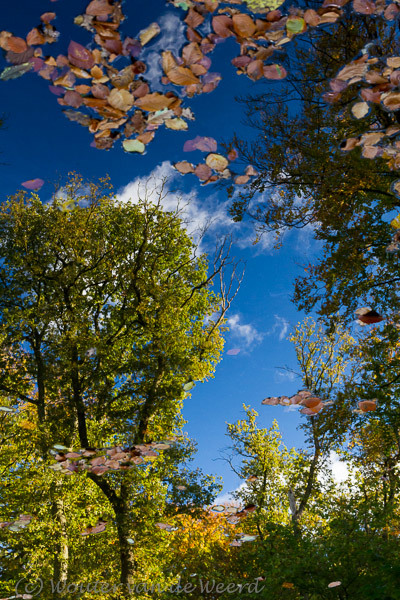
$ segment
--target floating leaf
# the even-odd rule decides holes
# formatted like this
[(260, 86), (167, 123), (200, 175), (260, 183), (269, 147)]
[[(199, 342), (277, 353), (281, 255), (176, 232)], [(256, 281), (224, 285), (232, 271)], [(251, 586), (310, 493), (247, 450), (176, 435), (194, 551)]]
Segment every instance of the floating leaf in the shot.
[(370, 15), (375, 13), (376, 6), (375, 3), (371, 0), (353, 0), (353, 8), (355, 12), (362, 14)]
[(139, 35), (140, 42), (143, 46), (160, 33), (161, 30), (159, 24), (155, 22), (149, 26), (145, 29), (140, 32)]
[(390, 223), (390, 225), (395, 229), (400, 229), (400, 215), (399, 213)]
[(265, 398), (261, 403), (262, 405), (266, 405), (273, 406), (279, 405), (280, 401), (280, 397), (267, 397), (269, 398)]
[(200, 83), (200, 81), (193, 73), (190, 69), (182, 66), (172, 68), (169, 72), (168, 70), (167, 76), (171, 82), (177, 85), (183, 86)]
[(27, 49), (27, 45), (24, 39), (17, 37), (11, 36), (7, 38), (7, 40), (8, 50), (14, 53), (22, 53), (26, 51)]
[(206, 164), (212, 169), (216, 171), (221, 172), (228, 166), (228, 160), (223, 156), (219, 154), (211, 153), (206, 157)]
[(369, 104), (366, 102), (358, 102), (353, 105), (351, 111), (354, 116), (358, 119), (365, 117), (368, 113), (370, 109)]
[(167, 97), (159, 93), (151, 93), (144, 96), (135, 101), (135, 105), (142, 109), (147, 111), (154, 112), (167, 108), (175, 101), (175, 98)]
[(92, 53), (86, 48), (77, 42), (71, 41), (68, 47), (68, 58), (71, 64), (75, 66), (86, 70), (90, 70), (94, 66), (95, 62)]
[(85, 11), (87, 15), (100, 16), (104, 16), (108, 15), (113, 12), (113, 7), (109, 4), (108, 0), (92, 0), (87, 6)]
[(178, 131), (182, 130), (186, 130), (188, 129), (188, 125), (186, 121), (180, 118), (176, 118), (172, 119), (166, 119), (165, 122), (165, 126), (170, 129)]
[(204, 164), (198, 164), (196, 167), (194, 172), (201, 181), (205, 181), (209, 179), (210, 178), (212, 174), (212, 170), (211, 169), (208, 165)]
[(363, 401), (359, 401), (358, 404), (359, 409), (363, 412), (368, 412), (377, 410), (376, 409), (376, 400), (365, 400)]
[(33, 65), (30, 61), (19, 65), (15, 65), (10, 67), (7, 67), (1, 72), (0, 77), (1, 80), (6, 81), (11, 79), (15, 79), (25, 74), (33, 69)]
[(189, 381), (185, 383), (183, 387), (184, 391), (190, 391), (194, 386), (195, 388), (195, 383), (191, 380), (189, 380)]
[(225, 506), (223, 505), (213, 505), (210, 510), (212, 510), (214, 512), (224, 512), (225, 510)]
[(107, 102), (114, 108), (126, 112), (130, 110), (134, 103), (134, 97), (127, 90), (123, 89), (119, 89), (113, 88), (107, 98)]
[(134, 153), (134, 152), (139, 153), (143, 153), (145, 149), (145, 145), (141, 142), (138, 140), (124, 140), (122, 145), (123, 145), (124, 150), (127, 152)]
[(40, 17), (40, 19), (43, 23), (47, 24), (49, 23), (56, 18), (56, 13), (52, 12), (45, 12), (47, 13), (43, 13)]
[(276, 64), (272, 65), (268, 65), (264, 66), (263, 71), (264, 77), (268, 79), (277, 80), (283, 79), (287, 76), (287, 72), (284, 68), (283, 66)]
[(40, 189), (43, 185), (45, 181), (39, 178), (35, 179), (26, 181), (21, 184), (21, 185), (30, 190), (36, 190)]
[(190, 163), (187, 161), (181, 161), (179, 162), (178, 162), (173, 165), (176, 170), (183, 174), (194, 173), (194, 166)]
[(256, 25), (252, 19), (249, 15), (243, 13), (239, 13), (232, 16), (233, 30), (241, 37), (246, 38), (251, 37), (254, 33), (256, 29)]
[(298, 34), (303, 32), (306, 31), (307, 27), (306, 23), (304, 19), (300, 17), (289, 17), (286, 22), (286, 28), (289, 33), (294, 34)]
[(208, 137), (196, 136), (194, 139), (186, 141), (183, 148), (183, 152), (188, 152), (198, 150), (205, 152), (215, 152), (217, 148), (217, 143), (215, 139)]
[(376, 312), (375, 310), (369, 309), (369, 307), (364, 307), (366, 308), (357, 309), (355, 312), (356, 315), (358, 315), (358, 320), (366, 324), (374, 324), (382, 321), (383, 317)]
[(311, 409), (315, 408), (321, 404), (321, 399), (317, 397), (310, 397), (300, 400), (300, 404), (306, 407)]
[(238, 185), (242, 185), (248, 183), (248, 182), (250, 179), (251, 178), (247, 175), (239, 175), (234, 179), (234, 183)]
[(382, 95), (382, 101), (384, 106), (391, 111), (398, 111), (400, 108), (400, 92), (389, 92), (389, 93)]
[(232, 19), (226, 15), (219, 15), (212, 18), (212, 27), (214, 31), (219, 37), (224, 38), (234, 35), (232, 30), (233, 24)]
[(91, 122), (91, 118), (87, 115), (81, 112), (70, 110), (69, 109), (63, 111), (66, 117), (70, 120), (79, 123), (80, 125), (88, 127), (89, 126)]

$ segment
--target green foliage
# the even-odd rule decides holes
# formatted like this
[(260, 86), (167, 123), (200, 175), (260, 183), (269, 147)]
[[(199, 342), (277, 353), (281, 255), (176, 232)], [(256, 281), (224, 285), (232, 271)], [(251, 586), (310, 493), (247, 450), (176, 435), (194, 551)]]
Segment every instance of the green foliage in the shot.
[[(0, 413), (4, 429), (1, 458), (3, 470), (2, 507), (8, 506), (4, 518), (17, 519), (19, 513), (33, 514), (32, 536), (17, 538), (6, 528), (5, 543), (11, 548), (1, 557), (8, 574), (7, 588), (10, 592), (25, 568), (31, 576), (64, 581), (102, 580), (103, 571), (111, 582), (164, 578), (159, 560), (164, 552), (155, 524), (163, 514), (167, 518), (212, 501), (220, 487), (213, 478), (190, 470), (189, 462), (195, 447), (182, 435), (173, 447), (138, 468), (99, 475), (71, 472), (69, 478), (51, 471), (49, 449), (56, 443), (72, 447), (130, 446), (179, 434), (184, 423), (180, 412), (186, 394), (182, 386), (190, 379), (201, 381), (212, 375), (224, 344), (219, 330), (224, 322), (220, 307), (222, 298), (210, 289), (214, 276), (222, 271), (227, 259), (223, 246), (210, 274), (205, 254), (199, 257), (177, 214), (161, 210), (161, 193), (154, 204), (146, 198), (122, 204), (113, 194), (107, 178), (94, 185), (73, 174), (64, 187), (57, 191), (51, 203), (43, 204), (37, 194), (19, 194), (2, 205), (0, 210), (1, 364), (0, 389), (6, 405), (15, 407), (16, 413)], [(106, 532), (82, 537), (81, 532), (101, 518), (107, 522)], [(187, 493), (176, 494), (173, 487), (182, 476), (188, 481)], [(154, 558), (148, 560), (148, 547), (155, 545)]]

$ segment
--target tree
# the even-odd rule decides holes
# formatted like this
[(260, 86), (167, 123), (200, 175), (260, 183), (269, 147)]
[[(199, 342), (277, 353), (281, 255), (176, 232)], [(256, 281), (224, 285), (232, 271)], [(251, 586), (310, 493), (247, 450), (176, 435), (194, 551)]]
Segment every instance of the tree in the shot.
[[(12, 381), (6, 364), (0, 379), (0, 390), (10, 398), (10, 405), (17, 407), (22, 402), (36, 407), (38, 433), (38, 456), (48, 461), (48, 450), (55, 442), (69, 447), (99, 448), (114, 438), (114, 443), (130, 447), (173, 435), (181, 426), (180, 410), (185, 396), (184, 384), (211, 376), (223, 346), (221, 331), (224, 315), (232, 299), (224, 292), (223, 271), (230, 264), (227, 240), (217, 249), (212, 272), (208, 275), (206, 255), (197, 258), (194, 245), (182, 227), (178, 212), (161, 211), (162, 190), (154, 204), (147, 196), (135, 204), (130, 202), (123, 205), (114, 197), (108, 179), (85, 184), (79, 176), (72, 175), (64, 187), (56, 193), (52, 203), (43, 204), (37, 195), (18, 194), (2, 205), (0, 212), (1, 261), (0, 274), (0, 308), (4, 349), (8, 350), (19, 374)], [(132, 508), (141, 501), (129, 496), (130, 483), (136, 479), (132, 469), (99, 476), (89, 471), (86, 477), (103, 492), (113, 511), (118, 538), (122, 585), (133, 581), (136, 563), (133, 548), (128, 542)], [(212, 292), (210, 287), (217, 275), (221, 281), (222, 295)], [(234, 264), (229, 291), (237, 274)]]
[(337, 103), (330, 103), (329, 93), (323, 96), (330, 78), (339, 85), (341, 81), (334, 79), (343, 65), (362, 52), (367, 40), (376, 42), (375, 48), (368, 47), (369, 55), (379, 60), (382, 55), (397, 53), (396, 25), (388, 27), (384, 17), (373, 18), (349, 11), (335, 24), (313, 29), (291, 41), (287, 59), (288, 75), (285, 85), (274, 86), (271, 91), (243, 99), (247, 109), (247, 122), (257, 130), (258, 136), (253, 143), (235, 138), (234, 143), (244, 160), (254, 165), (259, 171), (258, 177), (233, 203), (231, 211), (234, 220), (241, 220), (246, 214), (255, 221), (258, 235), (266, 231), (275, 231), (279, 241), (287, 229), (312, 226), (315, 237), (324, 241), (324, 253), (315, 265), (306, 265), (307, 274), (296, 281), (294, 300), (300, 309), (318, 307), (321, 314), (329, 316), (341, 309), (347, 316), (356, 306), (357, 299), (370, 295), (379, 290), (385, 308), (393, 302), (393, 285), (397, 280), (393, 263), (387, 260), (385, 249), (390, 241), (390, 229), (384, 216), (399, 205), (399, 198), (390, 186), (398, 177), (382, 157), (369, 161), (361, 155), (360, 148), (345, 153), (339, 145), (348, 137), (356, 138), (367, 130), (375, 131), (397, 123), (397, 113), (385, 111), (378, 102), (363, 119), (356, 120), (350, 110), (362, 89), (361, 80), (343, 90)]

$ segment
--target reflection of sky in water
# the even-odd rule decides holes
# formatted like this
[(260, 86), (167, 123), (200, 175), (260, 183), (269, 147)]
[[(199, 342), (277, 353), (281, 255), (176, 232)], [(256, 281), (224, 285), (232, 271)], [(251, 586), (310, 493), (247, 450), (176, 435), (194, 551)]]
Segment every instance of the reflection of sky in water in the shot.
[[(242, 107), (233, 101), (234, 96), (260, 92), (265, 89), (265, 81), (254, 82), (242, 75), (238, 77), (230, 61), (239, 54), (239, 46), (230, 38), (208, 55), (212, 61), (211, 72), (221, 72), (224, 78), (212, 93), (184, 99), (184, 106), (190, 106), (197, 119), (190, 122), (188, 130), (175, 132), (159, 128), (154, 141), (147, 146), (145, 157), (123, 153), (119, 140), (110, 152), (90, 148), (92, 136), (86, 129), (65, 119), (55, 96), (49, 93), (48, 83), (31, 73), (6, 83), (2, 82), (2, 107), (6, 120), (6, 128), (0, 130), (0, 141), (3, 151), (1, 170), (3, 197), (14, 192), (24, 182), (40, 177), (46, 182), (40, 195), (46, 202), (52, 197), (52, 183), (74, 169), (87, 178), (96, 178), (109, 173), (121, 200), (138, 196), (138, 187), (151, 176), (155, 182), (164, 176), (168, 178), (169, 195), (163, 206), (170, 211), (176, 207), (176, 190), (181, 193), (188, 229), (194, 236), (209, 223), (207, 237), (202, 240), (201, 250), (211, 255), (215, 241), (230, 232), (234, 238), (234, 253), (237, 258), (248, 259), (245, 279), (227, 317), (230, 331), (225, 334), (227, 340), (223, 361), (217, 366), (215, 378), (193, 389), (185, 404), (184, 415), (188, 420), (187, 431), (199, 441), (196, 463), (206, 471), (223, 474), (228, 488), (238, 483), (222, 462), (214, 463), (220, 449), (225, 445), (225, 421), (232, 422), (242, 417), (242, 402), (249, 403), (260, 412), (259, 424), (267, 426), (278, 417), (286, 445), (299, 444), (302, 436), (294, 429), (300, 418), (292, 414), (291, 408), (259, 407), (261, 399), (267, 395), (293, 394), (301, 385), (296, 379), (277, 375), (276, 368), (285, 364), (295, 367), (294, 351), (286, 340), (290, 327), (301, 318), (289, 301), (288, 294), (294, 278), (302, 270), (295, 262), (307, 262), (319, 247), (312, 239), (312, 230), (288, 233), (283, 250), (272, 252), (272, 238), (266, 235), (258, 246), (252, 246), (254, 236), (250, 225), (233, 223), (226, 212), (230, 203), (224, 190), (209, 186), (201, 188), (193, 175), (182, 177), (172, 169), (172, 163), (185, 159), (195, 164), (205, 157), (200, 151), (183, 153), (183, 144), (198, 135), (214, 137), (219, 143), (236, 132), (239, 136), (254, 135), (242, 122)], [(141, 56), (148, 66), (145, 76), (150, 82), (153, 91), (177, 90), (176, 86), (165, 86), (159, 82), (161, 73), (160, 52), (168, 48), (176, 54), (185, 42), (182, 12), (154, 0), (139, 9), (136, 3), (126, 3), (127, 18), (120, 30), (133, 37), (152, 22), (159, 22), (161, 34), (146, 46)], [(57, 45), (45, 47), (45, 53), (66, 53), (69, 39), (87, 45), (91, 34), (72, 25), (73, 16), (85, 10), (86, 2), (56, 2), (50, 8), (58, 14), (54, 24), (62, 33)], [(2, 14), (2, 28), (23, 37), (39, 20), (40, 10), (28, 0), (17, 0), (14, 10)], [(206, 22), (198, 30), (204, 35), (211, 30)], [(127, 63), (116, 60), (114, 65), (121, 69)], [(279, 50), (276, 60), (282, 55)]]

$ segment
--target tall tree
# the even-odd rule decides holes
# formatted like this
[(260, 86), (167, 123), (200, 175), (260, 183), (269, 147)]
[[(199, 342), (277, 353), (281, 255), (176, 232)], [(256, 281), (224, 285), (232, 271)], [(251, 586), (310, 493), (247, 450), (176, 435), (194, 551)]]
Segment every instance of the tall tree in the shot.
[[(100, 447), (115, 435), (115, 442), (130, 447), (173, 435), (181, 423), (180, 411), (191, 382), (211, 376), (223, 346), (221, 331), (224, 315), (232, 299), (224, 291), (223, 270), (231, 264), (227, 240), (217, 249), (212, 269), (208, 274), (206, 255), (197, 256), (194, 244), (184, 230), (178, 212), (165, 212), (161, 209), (162, 191), (155, 203), (146, 197), (135, 204), (118, 202), (107, 179), (96, 184), (83, 182), (79, 176), (73, 175), (49, 204), (43, 204), (37, 195), (18, 194), (2, 205), (0, 212), (1, 261), (0, 274), (0, 312), (5, 345), (17, 367), (23, 361), (24, 369), (11, 381), (7, 368), (1, 373), (0, 390), (9, 396), (11, 405), (17, 407), (21, 401), (33, 405), (37, 412), (39, 437), (38, 444), (43, 459), (54, 442), (83, 448)], [(88, 471), (87, 476), (105, 495), (113, 510), (119, 543), (122, 585), (133, 581), (136, 566), (134, 552), (128, 541), (132, 508), (140, 499), (132, 500), (128, 493), (132, 470), (123, 473), (97, 475)], [(216, 276), (221, 280), (221, 296), (210, 290)], [(231, 284), (237, 275), (233, 264)]]
[(299, 308), (311, 309), (317, 305), (322, 314), (329, 315), (345, 306), (347, 315), (355, 308), (357, 299), (379, 290), (386, 307), (393, 302), (393, 282), (397, 281), (394, 266), (388, 261), (385, 250), (390, 241), (390, 230), (385, 216), (399, 205), (399, 198), (390, 186), (398, 177), (395, 170), (390, 169), (383, 158), (368, 159), (361, 155), (361, 146), (350, 152), (342, 151), (341, 142), (348, 137), (356, 137), (368, 130), (375, 131), (397, 124), (398, 112), (386, 112), (378, 102), (363, 119), (356, 120), (350, 109), (362, 89), (362, 79), (341, 91), (338, 103), (329, 102), (342, 82), (336, 79), (332, 89), (327, 86), (329, 82), (347, 62), (364, 52), (378, 61), (384, 56), (398, 52), (397, 22), (389, 26), (383, 17), (372, 18), (353, 12), (345, 6), (345, 16), (336, 23), (313, 29), (291, 41), (287, 59), (288, 76), (284, 84), (276, 84), (265, 92), (243, 99), (247, 110), (247, 120), (259, 134), (253, 143), (236, 138), (234, 142), (244, 160), (254, 165), (260, 174), (233, 203), (231, 211), (234, 220), (242, 220), (246, 215), (255, 221), (258, 235), (266, 231), (274, 231), (279, 241), (287, 229), (311, 226), (314, 236), (325, 243), (324, 253), (315, 265), (307, 265), (307, 274), (296, 281), (295, 300)]

